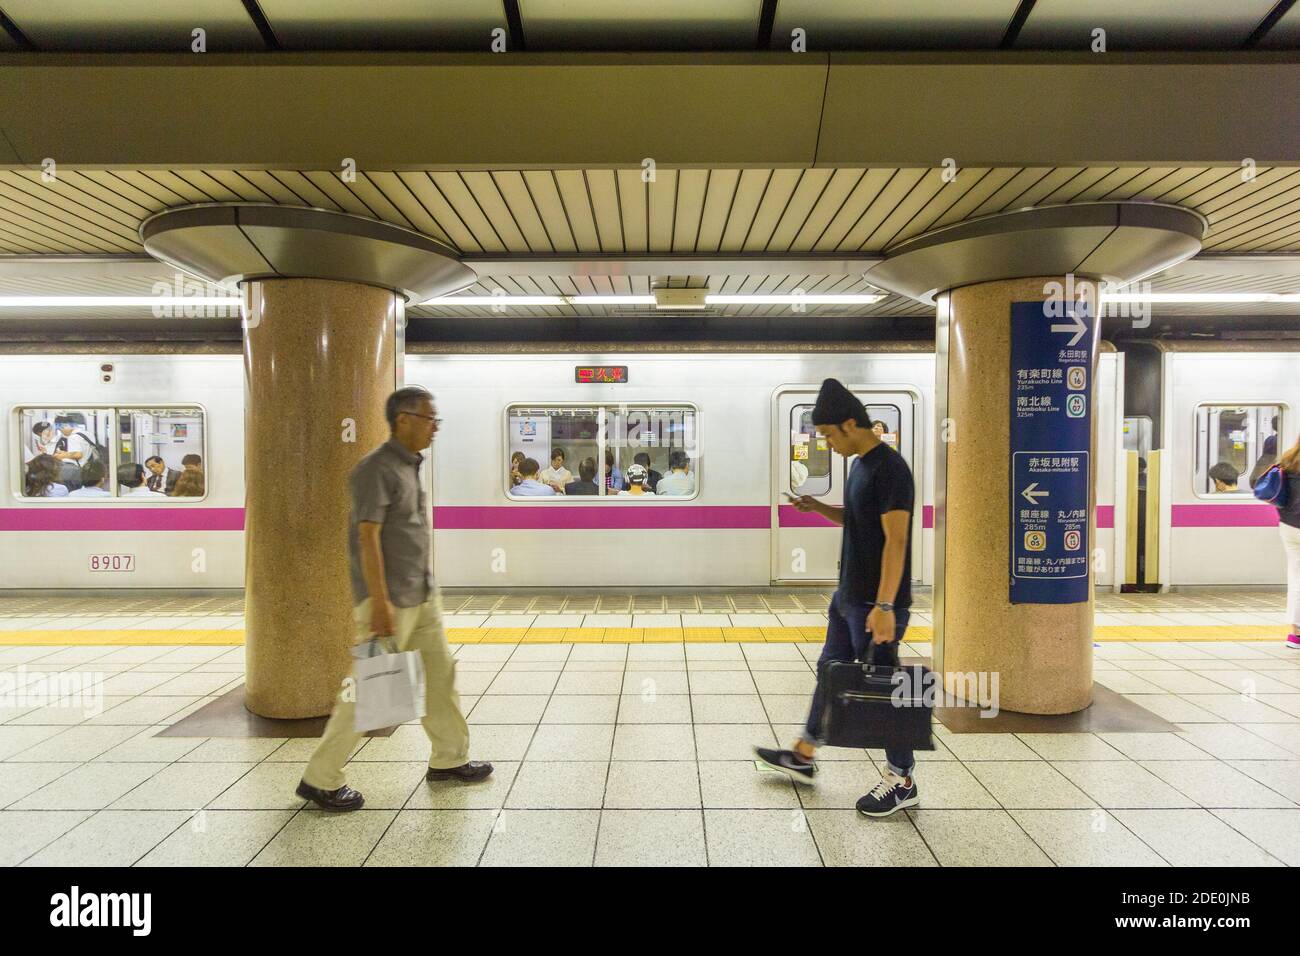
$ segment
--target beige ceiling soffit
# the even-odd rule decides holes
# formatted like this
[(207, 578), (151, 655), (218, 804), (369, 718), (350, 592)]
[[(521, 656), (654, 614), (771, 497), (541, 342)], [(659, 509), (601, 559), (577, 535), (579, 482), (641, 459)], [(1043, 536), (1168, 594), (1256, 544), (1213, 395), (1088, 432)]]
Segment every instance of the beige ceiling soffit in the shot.
[(30, 276), (39, 275), (71, 278), (126, 277), (152, 277), (168, 269), (166, 265), (151, 257), (109, 256), (62, 256), (18, 255), (12, 256), (0, 256), (0, 276)]
[(560, 57), (499, 54), (448, 56), (376, 55), (276, 55), (133, 56), (0, 55), (0, 118), (20, 162), (34, 166), (50, 156), (62, 165), (214, 167), (337, 170), (350, 158), (358, 169), (640, 167), (647, 158), (659, 166), (806, 167), (813, 164), (826, 74), (826, 55), (589, 55)]
[(1162, 279), (1186, 275), (1193, 276), (1265, 276), (1269, 277), (1290, 276), (1300, 277), (1300, 255), (1224, 255), (1202, 254), (1169, 268), (1161, 274)]
[(513, 256), (501, 257), (469, 255), (460, 257), (463, 263), (475, 269), (479, 275), (542, 276), (591, 276), (736, 275), (828, 275), (860, 274), (881, 261), (879, 256), (846, 257), (842, 256), (689, 256), (664, 256), (642, 257), (607, 256), (583, 258), (535, 256)]

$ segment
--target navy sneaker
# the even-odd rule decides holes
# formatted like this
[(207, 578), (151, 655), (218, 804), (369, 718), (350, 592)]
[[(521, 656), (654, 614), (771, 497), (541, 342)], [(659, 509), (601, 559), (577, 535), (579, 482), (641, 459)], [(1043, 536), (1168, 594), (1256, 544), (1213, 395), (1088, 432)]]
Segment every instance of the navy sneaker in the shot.
[(883, 773), (883, 778), (870, 792), (859, 799), (856, 805), (858, 812), (869, 817), (886, 817), (902, 809), (919, 805), (919, 794), (914, 778), (910, 780), (899, 776), (887, 769)]
[(767, 766), (788, 776), (797, 783), (805, 785), (813, 784), (817, 768), (815, 761), (805, 759), (792, 750), (755, 747), (755, 752), (759, 760)]

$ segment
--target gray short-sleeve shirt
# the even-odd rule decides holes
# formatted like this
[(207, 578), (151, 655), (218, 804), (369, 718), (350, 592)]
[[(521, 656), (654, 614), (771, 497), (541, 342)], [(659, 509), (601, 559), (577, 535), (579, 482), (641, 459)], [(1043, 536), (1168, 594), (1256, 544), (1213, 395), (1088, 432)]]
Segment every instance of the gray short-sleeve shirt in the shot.
[(360, 603), (369, 597), (361, 562), (358, 525), (363, 521), (381, 524), (380, 540), (389, 599), (397, 607), (416, 607), (429, 599), (433, 584), (430, 568), (430, 524), (427, 497), (421, 486), (419, 470), (423, 457), (407, 449), (395, 439), (390, 439), (363, 458), (352, 471), (350, 481), (352, 505), (349, 526), (349, 551), (352, 588), (355, 602)]

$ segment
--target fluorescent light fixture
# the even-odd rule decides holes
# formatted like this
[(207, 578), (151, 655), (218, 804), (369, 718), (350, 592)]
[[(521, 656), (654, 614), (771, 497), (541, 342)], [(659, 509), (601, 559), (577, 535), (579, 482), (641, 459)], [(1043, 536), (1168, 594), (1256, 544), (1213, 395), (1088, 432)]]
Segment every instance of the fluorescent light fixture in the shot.
[(45, 308), (108, 307), (171, 307), (176, 306), (197, 307), (223, 306), (238, 309), (242, 299), (233, 297), (167, 296), (1, 296), (0, 303), (1, 308)]
[(1103, 290), (1101, 294), (1102, 301), (1108, 303), (1181, 303), (1185, 304), (1202, 303), (1269, 303), (1300, 302), (1300, 293), (1107, 293)]
[(466, 296), (452, 295), (432, 298), (421, 303), (421, 305), (444, 306), (492, 306), (499, 305), (562, 306), (568, 304), (567, 299), (561, 296), (494, 295), (482, 296)]
[(720, 295), (710, 294), (706, 300), (709, 305), (793, 305), (797, 304), (812, 305), (839, 305), (872, 304), (883, 299), (886, 295), (882, 294), (797, 294), (769, 295), (756, 294), (750, 295)]
[(586, 306), (607, 305), (611, 306), (654, 305), (656, 301), (655, 296), (627, 295), (622, 296), (616, 295), (579, 295), (566, 297), (569, 304)]

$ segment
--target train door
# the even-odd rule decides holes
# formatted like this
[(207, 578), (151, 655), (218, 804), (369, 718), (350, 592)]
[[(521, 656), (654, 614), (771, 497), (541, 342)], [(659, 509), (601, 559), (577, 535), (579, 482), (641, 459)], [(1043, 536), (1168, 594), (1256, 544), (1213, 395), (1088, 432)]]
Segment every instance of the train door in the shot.
[[(772, 502), (773, 506), (772, 547), (772, 582), (777, 583), (822, 583), (838, 580), (841, 534), (841, 527), (814, 513), (800, 513), (785, 496), (809, 495), (831, 505), (842, 505), (845, 482), (852, 463), (834, 452), (818, 435), (810, 419), (818, 390), (816, 386), (792, 386), (778, 390), (774, 398)], [(915, 423), (915, 397), (908, 392), (854, 388), (854, 393), (864, 402), (873, 421), (882, 426), (881, 439), (901, 453), (912, 469), (917, 490), (912, 539), (912, 563), (914, 579), (920, 575), (921, 480), (917, 470), (917, 437)]]

